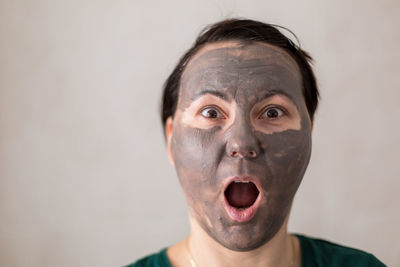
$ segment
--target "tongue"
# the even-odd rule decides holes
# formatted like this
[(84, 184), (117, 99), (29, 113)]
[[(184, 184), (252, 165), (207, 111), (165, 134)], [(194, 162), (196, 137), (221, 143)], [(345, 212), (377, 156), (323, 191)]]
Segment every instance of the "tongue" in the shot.
[(255, 201), (259, 193), (258, 189), (256, 187), (253, 182), (243, 183), (238, 183), (232, 182), (228, 187), (225, 192), (225, 195), (230, 205), (237, 208), (246, 208), (252, 205)]

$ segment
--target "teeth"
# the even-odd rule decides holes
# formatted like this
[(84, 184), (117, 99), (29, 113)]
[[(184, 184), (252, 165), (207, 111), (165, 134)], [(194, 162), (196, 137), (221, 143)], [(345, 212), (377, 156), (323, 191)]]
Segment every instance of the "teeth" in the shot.
[(235, 180), (234, 183), (248, 183), (251, 181), (245, 181)]

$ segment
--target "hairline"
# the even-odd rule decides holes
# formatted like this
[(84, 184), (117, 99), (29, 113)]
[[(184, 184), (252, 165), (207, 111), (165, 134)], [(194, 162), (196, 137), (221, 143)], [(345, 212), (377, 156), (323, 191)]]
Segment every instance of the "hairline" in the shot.
[[(186, 62), (179, 78), (177, 99), (174, 113), (170, 115), (173, 119), (180, 100), (182, 85), (182, 79), (185, 74), (186, 70), (190, 65), (194, 61), (200, 57), (203, 54), (209, 51), (216, 49), (228, 47), (239, 47), (237, 48), (243, 47), (247, 45), (251, 45), (258, 44), (274, 49), (280, 52), (284, 57), (288, 58), (295, 67), (299, 76), (301, 84), (303, 81), (303, 75), (300, 67), (298, 63), (294, 57), (290, 53), (284, 49), (276, 45), (269, 43), (265, 41), (253, 40), (242, 40), (237, 38), (228, 39), (208, 42), (200, 46), (194, 53)], [(305, 97), (303, 89), (301, 93), (305, 101)]]

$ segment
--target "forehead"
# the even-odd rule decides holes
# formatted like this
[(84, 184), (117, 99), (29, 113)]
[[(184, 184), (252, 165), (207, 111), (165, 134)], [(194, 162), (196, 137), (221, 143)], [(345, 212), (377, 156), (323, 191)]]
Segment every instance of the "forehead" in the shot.
[(254, 42), (247, 44), (232, 41), (208, 44), (197, 52), (189, 62), (184, 71), (182, 76), (180, 90), (180, 97), (193, 99), (204, 90), (209, 91), (218, 91), (230, 97), (234, 97), (239, 94), (254, 95), (264, 94), (270, 91), (281, 92), (289, 97), (302, 95), (301, 76), (298, 66), (294, 59), (286, 52), (281, 48), (265, 43)]

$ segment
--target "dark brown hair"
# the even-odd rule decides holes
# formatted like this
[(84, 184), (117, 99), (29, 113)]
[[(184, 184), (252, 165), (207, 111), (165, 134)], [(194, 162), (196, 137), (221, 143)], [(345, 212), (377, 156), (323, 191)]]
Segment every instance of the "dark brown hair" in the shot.
[(164, 89), (162, 98), (161, 115), (162, 122), (164, 129), (167, 118), (174, 115), (177, 106), (181, 76), (187, 64), (194, 55), (203, 47), (208, 44), (223, 41), (235, 41), (247, 43), (252, 42), (264, 42), (281, 48), (294, 58), (301, 72), (303, 85), (303, 94), (310, 118), (312, 121), (318, 104), (319, 94), (314, 74), (311, 67), (312, 59), (309, 54), (297, 46), (288, 38), (279, 31), (278, 28), (288, 29), (277, 25), (268, 24), (257, 21), (245, 19), (227, 19), (208, 26), (200, 33), (192, 47), (187, 51), (179, 61), (175, 68), (166, 81), (164, 85)]

